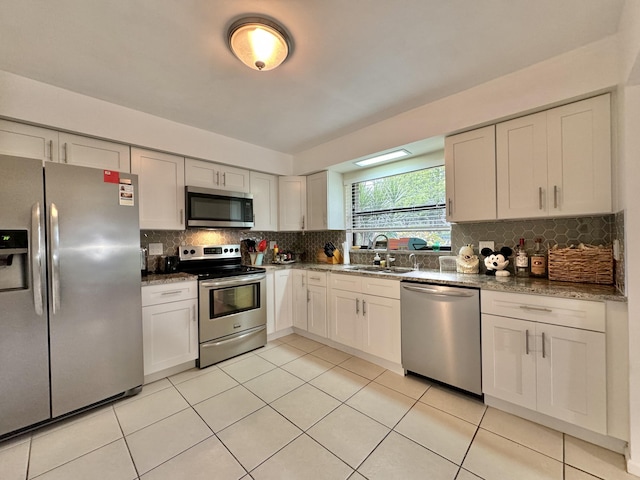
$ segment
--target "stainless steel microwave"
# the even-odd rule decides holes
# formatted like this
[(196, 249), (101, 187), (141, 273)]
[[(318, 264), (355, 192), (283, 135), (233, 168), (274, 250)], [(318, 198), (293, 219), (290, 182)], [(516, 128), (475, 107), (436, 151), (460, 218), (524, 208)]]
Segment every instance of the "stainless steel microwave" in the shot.
[(219, 228), (249, 228), (254, 226), (253, 201), (253, 195), (248, 193), (236, 192), (186, 186), (186, 227)]

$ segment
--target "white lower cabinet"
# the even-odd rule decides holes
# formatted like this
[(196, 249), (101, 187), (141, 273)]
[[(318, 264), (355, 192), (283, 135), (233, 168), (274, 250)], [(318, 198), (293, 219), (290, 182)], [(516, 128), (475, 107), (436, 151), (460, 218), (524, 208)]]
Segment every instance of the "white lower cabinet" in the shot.
[(183, 282), (142, 287), (143, 352), (145, 376), (194, 360), (198, 357), (197, 285), (196, 281)]
[(292, 322), (294, 327), (304, 330), (308, 330), (308, 317), (307, 306), (308, 302), (307, 295), (307, 272), (304, 270), (292, 270), (290, 274), (291, 276), (293, 302), (292, 307), (293, 317)]
[(326, 282), (326, 273), (322, 272), (301, 270), (291, 270), (293, 305), (293, 326), (297, 328), (325, 338), (327, 337), (327, 305)]
[(329, 338), (335, 341), (397, 364), (401, 362), (400, 290), (399, 281), (337, 274), (330, 274), (330, 323)]
[[(497, 398), (602, 434), (607, 434), (607, 397), (605, 319), (604, 304), (598, 303), (528, 295), (482, 292), (482, 338), (483, 394)], [(508, 312), (514, 313), (517, 308), (519, 319), (514, 316), (501, 316)], [(591, 329), (578, 328), (581, 320)]]
[(293, 288), (291, 277), (291, 270), (276, 270), (274, 273), (274, 315), (275, 331), (282, 330), (293, 326)]

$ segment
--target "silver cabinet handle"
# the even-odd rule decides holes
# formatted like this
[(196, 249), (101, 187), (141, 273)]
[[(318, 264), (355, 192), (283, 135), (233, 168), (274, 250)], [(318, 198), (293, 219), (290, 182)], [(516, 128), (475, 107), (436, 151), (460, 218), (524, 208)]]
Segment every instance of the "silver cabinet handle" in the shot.
[(362, 303), (362, 313), (364, 317), (366, 314), (366, 302), (363, 298)]
[(68, 151), (67, 144), (66, 141), (63, 145), (63, 152), (64, 158), (63, 156), (64, 163), (68, 163)]
[(554, 208), (558, 209), (558, 189), (557, 185), (554, 185)]
[(452, 212), (452, 201), (450, 197), (448, 200), (448, 215), (451, 216)]
[(224, 186), (226, 186), (226, 173), (223, 173), (222, 176), (223, 181), (222, 184)]
[(49, 159), (52, 160), (53, 160), (53, 140), (49, 140)]
[(545, 347), (545, 334), (546, 333), (542, 332), (542, 358), (545, 358), (546, 354)]
[(543, 191), (542, 187), (539, 187), (539, 209), (542, 210), (543, 208)]
[(52, 306), (53, 314), (56, 314), (60, 308), (60, 268), (59, 245), (59, 213), (57, 207), (54, 203), (51, 203), (50, 208), (50, 239), (49, 248), (50, 262), (52, 274), (51, 290), (52, 292)]
[(44, 252), (44, 237), (42, 233), (40, 203), (38, 202), (32, 206), (31, 239), (31, 254), (33, 286), (34, 307), (37, 315), (40, 316), (43, 314), (43, 301), (42, 278), (42, 252)]
[(526, 355), (529, 355), (529, 329), (525, 330), (525, 349)]
[(320, 281), (322, 279), (319, 277), (312, 276), (308, 278), (312, 280)]
[(182, 293), (182, 290), (175, 290), (173, 291), (163, 292), (162, 291), (161, 296), (174, 295)]
[(305, 228), (305, 217), (303, 214), (302, 219), (302, 224), (301, 229), (304, 230)]
[(216, 171), (216, 184), (219, 185), (220, 185), (220, 172), (218, 171)]
[(359, 314), (359, 304), (360, 300), (358, 299), (356, 299), (356, 314)]
[(529, 310), (543, 312), (550, 313), (554, 310), (547, 308), (541, 307), (537, 307), (525, 305), (520, 305), (519, 309), (520, 308), (525, 310)]

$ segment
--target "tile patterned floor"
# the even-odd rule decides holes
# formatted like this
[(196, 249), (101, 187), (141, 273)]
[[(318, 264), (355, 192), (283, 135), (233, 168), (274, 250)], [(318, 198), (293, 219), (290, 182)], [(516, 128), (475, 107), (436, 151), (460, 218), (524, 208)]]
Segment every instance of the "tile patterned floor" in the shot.
[(269, 343), (266, 347), (203, 370), (191, 370), (146, 386), (139, 395), (0, 444), (0, 479), (72, 480), (101, 479), (113, 480), (240, 479), (367, 479), (494, 480), (517, 479), (612, 480), (637, 478), (625, 473), (623, 456), (486, 406), (481, 403), (413, 376), (403, 377), (362, 360), (295, 334)]

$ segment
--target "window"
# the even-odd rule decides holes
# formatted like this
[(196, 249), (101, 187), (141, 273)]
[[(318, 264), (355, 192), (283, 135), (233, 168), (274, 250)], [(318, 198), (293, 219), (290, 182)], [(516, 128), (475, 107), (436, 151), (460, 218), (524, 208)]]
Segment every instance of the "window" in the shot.
[(417, 237), (426, 240), (429, 247), (438, 242), (441, 247), (451, 247), (451, 226), (446, 221), (445, 178), (444, 165), (417, 171), (353, 183), (351, 187), (351, 229), (354, 245), (369, 245), (375, 236), (382, 233), (391, 238)]

